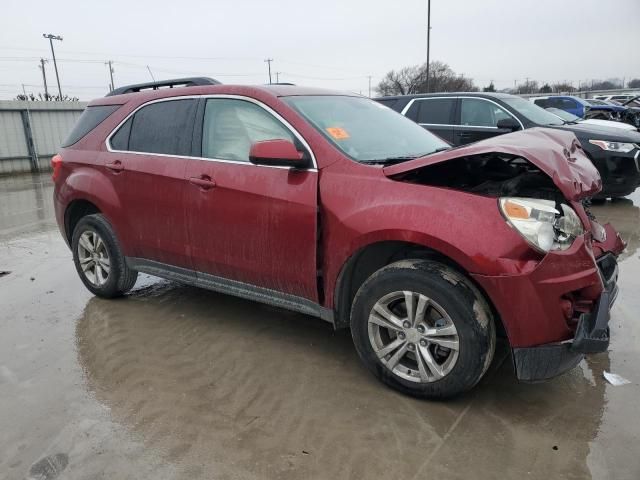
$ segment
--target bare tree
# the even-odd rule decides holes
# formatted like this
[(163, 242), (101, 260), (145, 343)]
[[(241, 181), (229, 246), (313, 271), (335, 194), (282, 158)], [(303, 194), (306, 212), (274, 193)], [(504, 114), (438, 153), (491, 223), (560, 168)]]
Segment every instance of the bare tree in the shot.
[(376, 89), (381, 96), (398, 95), (404, 95), (418, 93), (417, 88), (420, 82), (420, 66), (411, 66), (409, 67), (405, 67), (397, 71), (393, 70), (387, 73), (383, 79), (379, 83)]
[(617, 89), (622, 88), (622, 82), (618, 79), (609, 79), (604, 81), (593, 81), (590, 86), (589, 90), (606, 90)]
[(516, 88), (516, 92), (522, 94), (528, 94), (537, 93), (539, 90), (539, 85), (537, 81), (533, 80), (528, 80), (522, 84), (518, 85)]
[(629, 88), (640, 88), (640, 78), (635, 78), (628, 82), (628, 84), (627, 84)]
[(575, 91), (576, 89), (572, 84), (565, 82), (559, 82), (551, 85), (552, 88), (554, 93), (561, 93), (570, 92), (568, 93)]
[(496, 92), (495, 86), (492, 80), (489, 85), (483, 88), (483, 92)]
[(16, 100), (25, 101), (79, 101), (79, 97), (72, 97), (66, 94), (61, 97), (58, 95), (45, 94), (39, 93), (36, 95), (32, 93), (27, 94), (18, 94), (15, 98)]
[(546, 93), (544, 94), (552, 93), (552, 87), (547, 83), (546, 83), (539, 89), (539, 93)]
[(426, 73), (426, 64), (405, 67), (397, 71), (389, 71), (375, 89), (381, 96), (396, 95), (402, 95), (419, 93), (438, 92), (477, 91), (477, 87), (473, 84), (473, 80), (461, 74), (456, 74), (446, 63), (435, 61), (430, 63), (429, 87), (427, 90)]

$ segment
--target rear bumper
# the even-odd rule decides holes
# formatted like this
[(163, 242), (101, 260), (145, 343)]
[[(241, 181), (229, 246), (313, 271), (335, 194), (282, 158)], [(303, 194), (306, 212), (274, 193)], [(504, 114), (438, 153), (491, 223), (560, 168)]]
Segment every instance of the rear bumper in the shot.
[(596, 303), (595, 308), (589, 313), (584, 313), (580, 315), (574, 338), (563, 342), (523, 348), (513, 348), (513, 356), (517, 378), (523, 381), (542, 381), (559, 375), (575, 367), (583, 358), (585, 354), (598, 353), (606, 351), (610, 342), (609, 329), (610, 310), (618, 294), (617, 278), (618, 274), (617, 262), (612, 254), (607, 254), (598, 259), (598, 265), (604, 288)]

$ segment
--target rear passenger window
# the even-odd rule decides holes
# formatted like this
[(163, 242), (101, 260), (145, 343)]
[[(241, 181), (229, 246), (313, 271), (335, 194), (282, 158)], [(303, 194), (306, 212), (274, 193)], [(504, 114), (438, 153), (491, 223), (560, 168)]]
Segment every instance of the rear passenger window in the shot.
[[(196, 107), (196, 101), (192, 99), (173, 100), (154, 103), (144, 107), (135, 113), (131, 124), (127, 151), (189, 156), (191, 152), (193, 125)], [(125, 139), (116, 139), (123, 143)], [(122, 137), (127, 134), (123, 130)], [(113, 139), (121, 132), (119, 130)], [(121, 130), (125, 129), (126, 123)]]
[(549, 99), (537, 99), (533, 101), (535, 102), (534, 103), (542, 108), (548, 108), (549, 106)]
[(440, 124), (449, 125), (453, 124), (453, 117), (456, 98), (435, 98), (433, 99), (418, 100), (413, 103), (419, 105), (419, 109), (417, 113), (417, 122), (421, 124)]
[(398, 101), (399, 100), (394, 98), (392, 99), (377, 99), (376, 101), (381, 104), (393, 109), (393, 107)]

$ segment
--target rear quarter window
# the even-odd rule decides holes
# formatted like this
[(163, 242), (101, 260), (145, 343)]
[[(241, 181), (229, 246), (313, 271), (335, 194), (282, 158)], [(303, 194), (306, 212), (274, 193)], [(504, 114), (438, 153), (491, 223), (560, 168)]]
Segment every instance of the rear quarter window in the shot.
[(376, 99), (377, 102), (390, 108), (395, 110), (394, 106), (395, 106), (396, 103), (398, 103), (398, 99), (393, 98), (391, 99)]
[(68, 147), (76, 143), (89, 133), (120, 107), (122, 105), (99, 105), (97, 106), (88, 106), (83, 112), (67, 137), (61, 144), (62, 147)]

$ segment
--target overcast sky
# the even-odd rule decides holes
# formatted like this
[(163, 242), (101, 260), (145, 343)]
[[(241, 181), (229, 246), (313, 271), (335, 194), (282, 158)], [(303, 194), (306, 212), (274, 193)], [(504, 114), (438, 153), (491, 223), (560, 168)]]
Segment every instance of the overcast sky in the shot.
[[(226, 83), (263, 83), (268, 82), (266, 58), (273, 58), (272, 72), (280, 72), (280, 81), (368, 93), (368, 75), (374, 86), (388, 70), (426, 61), (427, 0), (267, 0), (196, 0), (184, 1), (112, 0), (99, 2), (88, 0), (3, 0), (0, 18), (0, 98), (13, 98), (25, 83), (27, 91), (43, 92), (41, 71), (37, 68), (39, 57), (50, 59), (49, 43), (42, 36), (43, 32), (64, 36), (64, 41), (55, 43), (63, 92), (88, 99), (105, 94), (109, 80), (105, 61), (114, 60), (115, 86), (151, 80), (147, 65), (157, 79), (198, 75), (212, 76)], [(432, 0), (431, 59), (447, 62), (456, 72), (472, 77), (480, 87), (493, 80), (500, 89), (529, 78), (544, 82), (596, 79), (640, 77), (640, 0)], [(45, 65), (50, 91), (55, 91), (55, 76), (52, 61)]]

